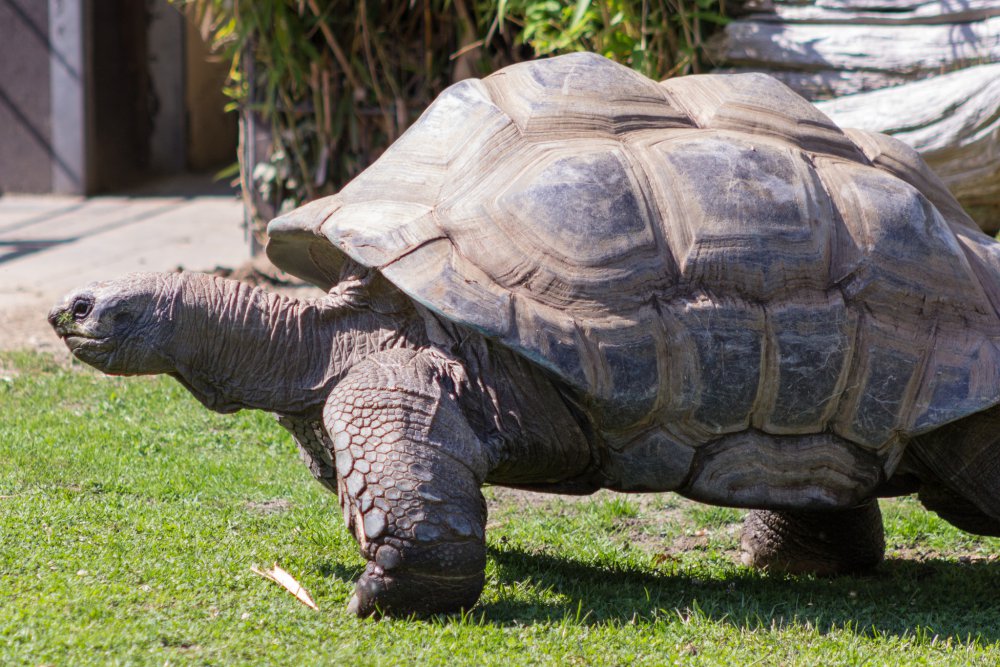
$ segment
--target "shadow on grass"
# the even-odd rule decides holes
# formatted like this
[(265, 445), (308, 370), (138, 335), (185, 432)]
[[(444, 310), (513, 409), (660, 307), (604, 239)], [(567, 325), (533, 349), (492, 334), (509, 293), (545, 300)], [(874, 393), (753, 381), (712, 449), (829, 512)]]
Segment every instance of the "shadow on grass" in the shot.
[(958, 563), (941, 560), (920, 561), (888, 560), (870, 575), (827, 579), (802, 576), (769, 575), (734, 566), (719, 577), (706, 579), (667, 568), (662, 574), (602, 567), (559, 557), (533, 553), (511, 547), (491, 548), (490, 555), (497, 566), (500, 588), (528, 581), (534, 589), (549, 590), (567, 600), (560, 604), (538, 604), (504, 600), (479, 605), (473, 615), (484, 615), (485, 622), (502, 625), (577, 619), (583, 624), (684, 619), (700, 614), (709, 620), (749, 630), (808, 624), (822, 632), (843, 628), (867, 636), (936, 635), (992, 643), (1000, 640), (1000, 567), (995, 563)]
[[(865, 636), (937, 636), (989, 644), (1000, 641), (1000, 568), (997, 563), (959, 563), (942, 560), (888, 560), (870, 575), (821, 578), (802, 576), (769, 575), (734, 565), (717, 577), (701, 578), (675, 565), (665, 567), (662, 573), (594, 565), (559, 556), (534, 553), (513, 546), (489, 547), (497, 578), (488, 585), (501, 590), (501, 601), (481, 602), (472, 610), (473, 621), (501, 627), (568, 620), (579, 625), (687, 620), (695, 616), (749, 631), (809, 625), (823, 633), (841, 629)], [(319, 567), (321, 574), (353, 582), (363, 569), (328, 561)], [(553, 595), (537, 595), (537, 600), (528, 602), (506, 593), (511, 589), (550, 591), (563, 601), (551, 602)]]

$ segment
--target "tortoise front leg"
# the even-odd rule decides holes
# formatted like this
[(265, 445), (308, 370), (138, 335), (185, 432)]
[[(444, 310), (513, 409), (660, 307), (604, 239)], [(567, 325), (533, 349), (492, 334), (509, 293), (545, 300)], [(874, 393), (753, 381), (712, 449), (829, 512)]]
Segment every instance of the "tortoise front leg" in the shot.
[(327, 402), (324, 419), (334, 444), (340, 501), (348, 528), (353, 532), (368, 563), (348, 607), (359, 615), (453, 612), (474, 605), (484, 585), (486, 504), (479, 489), (488, 469), (482, 447), (446, 386), (451, 387), (448, 361), (436, 353), (392, 350), (371, 357), (354, 367), (337, 386)]

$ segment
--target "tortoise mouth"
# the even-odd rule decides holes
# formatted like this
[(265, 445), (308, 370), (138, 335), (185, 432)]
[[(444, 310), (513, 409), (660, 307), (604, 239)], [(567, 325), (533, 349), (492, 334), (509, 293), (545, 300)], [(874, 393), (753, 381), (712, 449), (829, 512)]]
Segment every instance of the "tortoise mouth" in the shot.
[(104, 345), (108, 341), (108, 337), (101, 337), (89, 335), (78, 332), (67, 332), (60, 335), (68, 346), (72, 349), (79, 347), (92, 347)]
[(92, 365), (98, 365), (103, 360), (107, 358), (114, 346), (109, 337), (97, 337), (75, 332), (69, 332), (61, 336), (72, 354), (80, 360)]

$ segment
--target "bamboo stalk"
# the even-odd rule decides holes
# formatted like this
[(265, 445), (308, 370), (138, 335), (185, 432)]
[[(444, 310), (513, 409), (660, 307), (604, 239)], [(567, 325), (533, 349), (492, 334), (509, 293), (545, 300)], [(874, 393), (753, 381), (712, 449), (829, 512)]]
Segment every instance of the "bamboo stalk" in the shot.
[(424, 62), (425, 82), (429, 83), (432, 78), (434, 53), (432, 48), (433, 40), (433, 31), (432, 16), (430, 6), (430, 0), (423, 0), (423, 7), (424, 49)]
[(326, 21), (324, 20), (317, 4), (317, 0), (307, 0), (310, 8), (316, 17), (318, 25), (323, 35), (325, 40), (333, 53), (343, 74), (349, 81), (354, 90), (361, 90), (365, 88), (356, 77), (347, 57)]
[(360, 0), (358, 14), (360, 18), (362, 42), (365, 55), (365, 63), (369, 71), (371, 86), (381, 111), (385, 125), (385, 131), (390, 142), (395, 140), (396, 134), (392, 116), (389, 111), (385, 96), (378, 82), (379, 78), (374, 68), (374, 58), (372, 52), (371, 40), (367, 17), (367, 0)]

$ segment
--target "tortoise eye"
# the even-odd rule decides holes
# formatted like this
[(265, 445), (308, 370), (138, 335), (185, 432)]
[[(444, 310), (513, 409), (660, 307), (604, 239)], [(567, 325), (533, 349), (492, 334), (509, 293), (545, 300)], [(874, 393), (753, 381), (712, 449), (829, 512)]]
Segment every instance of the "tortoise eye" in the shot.
[(90, 299), (84, 298), (80, 298), (75, 300), (72, 306), (71, 312), (74, 319), (79, 321), (88, 316), (92, 310), (93, 306), (93, 301)]

